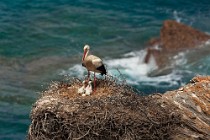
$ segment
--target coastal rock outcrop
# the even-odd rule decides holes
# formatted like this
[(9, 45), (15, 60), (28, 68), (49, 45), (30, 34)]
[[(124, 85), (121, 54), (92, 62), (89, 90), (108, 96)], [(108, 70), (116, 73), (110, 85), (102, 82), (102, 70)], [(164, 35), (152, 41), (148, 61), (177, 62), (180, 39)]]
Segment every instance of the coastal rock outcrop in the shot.
[(177, 54), (181, 51), (184, 51), (190, 49), (196, 48), (203, 44), (205, 42), (210, 39), (210, 35), (208, 35), (198, 30), (191, 27), (175, 21), (171, 20), (168, 20), (164, 21), (163, 25), (160, 31), (160, 37), (158, 38), (151, 39), (148, 44), (147, 53), (144, 60), (145, 63), (149, 63), (150, 60), (153, 56), (159, 69), (163, 68), (171, 63), (173, 56)]
[[(170, 91), (166, 92), (160, 99), (156, 101), (161, 102), (161, 106), (166, 106), (163, 104), (172, 104), (177, 107), (177, 111), (181, 114), (182, 114), (182, 119), (185, 123), (185, 127), (182, 127), (182, 133), (189, 136), (191, 136), (187, 138), (200, 139), (210, 139), (210, 76), (197, 76), (192, 79), (188, 85), (182, 87), (177, 90), (174, 91)], [(181, 134), (176, 136), (177, 140), (182, 138)]]
[(162, 95), (157, 93), (149, 96), (143, 96), (138, 94), (130, 87), (123, 83), (119, 83), (113, 78), (108, 78), (105, 80), (97, 80), (97, 91), (90, 96), (84, 96), (78, 95), (77, 90), (83, 83), (77, 79), (73, 79), (65, 83), (53, 83), (47, 90), (43, 92), (41, 97), (37, 100), (32, 109), (30, 117), (31, 119), (31, 124), (28, 133), (28, 140), (41, 139), (73, 139), (96, 140), (101, 139), (105, 140), (118, 139), (126, 140), (145, 139), (210, 139), (210, 103), (210, 77), (206, 76), (206, 77), (199, 76), (192, 79), (189, 84), (174, 91), (169, 91)]

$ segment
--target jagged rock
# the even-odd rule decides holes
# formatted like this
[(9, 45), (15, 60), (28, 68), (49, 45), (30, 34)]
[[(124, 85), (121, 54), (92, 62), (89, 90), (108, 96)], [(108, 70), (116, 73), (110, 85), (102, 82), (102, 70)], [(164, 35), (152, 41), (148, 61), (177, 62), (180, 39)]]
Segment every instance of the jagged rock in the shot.
[(127, 140), (150, 139), (210, 139), (210, 108), (209, 104), (210, 96), (210, 77), (196, 77), (187, 85), (177, 90), (168, 92), (162, 95), (160, 94), (156, 94), (148, 96), (141, 96), (136, 94), (133, 89), (124, 84), (120, 84), (114, 79), (99, 80), (97, 83), (97, 91), (90, 96), (83, 97), (77, 93), (77, 89), (82, 86), (82, 82), (78, 80), (73, 80), (67, 83), (53, 83), (42, 95), (33, 106), (31, 113), (31, 124), (28, 133), (28, 140), (41, 139), (73, 139), (96, 140), (101, 139), (105, 140), (118, 139)]
[(159, 70), (160, 69), (165, 68), (165, 67), (170, 65), (172, 60), (170, 58), (177, 54), (181, 51), (198, 47), (203, 43), (208, 40), (210, 39), (210, 35), (208, 35), (204, 33), (193, 28), (178, 22), (171, 20), (166, 20), (164, 22), (160, 32), (160, 38), (155, 38), (150, 40), (148, 44), (147, 52), (146, 57), (145, 55), (144, 62), (149, 64), (149, 60), (153, 57), (154, 57)]

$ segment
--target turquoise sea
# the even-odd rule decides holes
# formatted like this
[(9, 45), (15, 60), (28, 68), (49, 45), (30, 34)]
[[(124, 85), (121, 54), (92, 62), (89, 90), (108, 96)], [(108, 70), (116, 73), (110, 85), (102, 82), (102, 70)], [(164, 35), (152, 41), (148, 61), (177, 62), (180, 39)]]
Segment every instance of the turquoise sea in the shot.
[(89, 44), (93, 53), (101, 57), (106, 65), (109, 73), (117, 77), (119, 74), (118, 70), (123, 74), (127, 83), (144, 93), (148, 94), (156, 92), (163, 92), (177, 88), (187, 83), (189, 79), (198, 74), (205, 75), (210, 74), (210, 45), (207, 43), (205, 49), (196, 53), (181, 52), (176, 56), (178, 65), (169, 74), (156, 77), (149, 77), (145, 74), (148, 72), (146, 65), (141, 63), (145, 52), (145, 45), (148, 40), (159, 35), (160, 29), (164, 20), (169, 19), (176, 20), (210, 34), (210, 1), (208, 0), (143, 0), (117, 0), (113, 1), (109, 0), (51, 0), (1, 0), (0, 3), (0, 140), (20, 140), (25, 139), (30, 122), (29, 116), (32, 105), (36, 100), (41, 92), (53, 81), (62, 79), (64, 75), (83, 77), (86, 73), (85, 69), (81, 67), (81, 59), (84, 45)]

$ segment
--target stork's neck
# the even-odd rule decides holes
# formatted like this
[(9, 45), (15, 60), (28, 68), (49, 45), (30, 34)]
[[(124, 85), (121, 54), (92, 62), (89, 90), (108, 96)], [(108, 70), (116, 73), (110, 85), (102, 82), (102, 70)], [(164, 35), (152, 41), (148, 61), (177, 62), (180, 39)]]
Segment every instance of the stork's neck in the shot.
[(82, 60), (84, 61), (84, 60), (89, 54), (89, 50), (85, 50), (83, 56)]

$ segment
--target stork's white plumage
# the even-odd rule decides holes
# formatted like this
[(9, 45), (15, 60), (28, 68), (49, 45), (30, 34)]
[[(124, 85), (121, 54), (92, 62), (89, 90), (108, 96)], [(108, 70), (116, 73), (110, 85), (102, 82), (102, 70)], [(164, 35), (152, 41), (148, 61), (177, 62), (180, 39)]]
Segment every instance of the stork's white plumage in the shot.
[(92, 86), (92, 81), (89, 81), (87, 87), (85, 89), (85, 94), (89, 96), (93, 91)]
[(83, 86), (82, 87), (78, 89), (78, 94), (82, 94), (85, 93), (85, 81), (83, 81)]
[(82, 66), (86, 67), (86, 68), (88, 71), (88, 80), (89, 82), (90, 75), (90, 71), (94, 72), (94, 90), (95, 88), (95, 84), (96, 86), (95, 82), (96, 78), (95, 80), (95, 73), (101, 73), (99, 74), (103, 75), (107, 73), (104, 65), (101, 58), (98, 57), (94, 55), (89, 55), (89, 51), (90, 49), (89, 45), (85, 45), (84, 48), (84, 52), (82, 60)]

